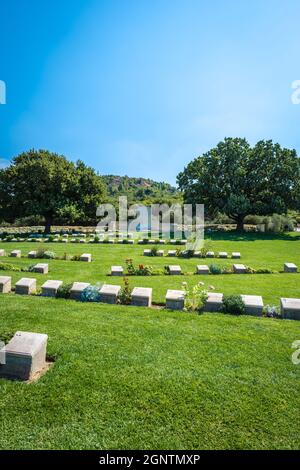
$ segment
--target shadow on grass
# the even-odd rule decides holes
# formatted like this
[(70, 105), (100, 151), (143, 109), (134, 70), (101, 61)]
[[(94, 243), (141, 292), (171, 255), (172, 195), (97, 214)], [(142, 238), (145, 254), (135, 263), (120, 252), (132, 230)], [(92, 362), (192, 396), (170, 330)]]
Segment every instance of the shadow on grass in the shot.
[(236, 232), (238, 231), (222, 232), (211, 232), (207, 230), (205, 233), (205, 239), (217, 240), (224, 241), (242, 241), (273, 240), (296, 241), (300, 241), (300, 233), (293, 232), (279, 233), (271, 233), (249, 232)]

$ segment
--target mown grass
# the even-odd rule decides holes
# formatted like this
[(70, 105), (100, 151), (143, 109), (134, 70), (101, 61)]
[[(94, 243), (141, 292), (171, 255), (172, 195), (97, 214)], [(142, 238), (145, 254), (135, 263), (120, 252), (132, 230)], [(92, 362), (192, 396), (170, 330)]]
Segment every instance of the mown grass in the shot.
[[(295, 449), (299, 449), (300, 367), (291, 362), (292, 343), (300, 337), (300, 322), (247, 316), (237, 317), (220, 314), (192, 314), (162, 310), (100, 304), (88, 304), (60, 299), (5, 294), (0, 296), (0, 339), (7, 339), (18, 330), (40, 332), (49, 334), (48, 354), (56, 359), (54, 365), (38, 382), (30, 384), (0, 380), (0, 449)], [(0, 243), (7, 252), (19, 248), (25, 254), (34, 249), (47, 248), (61, 255), (65, 252), (73, 254), (93, 253), (93, 263), (51, 260), (49, 275), (1, 271), (0, 275), (12, 275), (14, 281), (24, 276), (37, 277), (39, 288), (46, 279), (60, 279), (66, 282), (76, 281), (121, 283), (123, 279), (107, 276), (111, 265), (125, 265), (124, 260), (129, 257), (137, 263), (146, 263), (161, 267), (165, 264), (180, 264), (183, 270), (192, 272), (197, 264), (210, 263), (210, 260), (159, 258), (142, 257), (144, 246), (13, 243)], [(152, 286), (155, 302), (163, 302), (167, 288), (180, 288), (183, 279), (193, 283), (203, 280), (214, 285), (219, 292), (263, 295), (265, 303), (278, 303), (280, 297), (300, 297), (300, 274), (280, 274), (267, 275), (171, 276), (130, 277), (132, 286)], [(299, 236), (266, 237), (250, 235), (245, 238), (232, 234), (225, 235), (214, 234), (211, 247), (216, 251), (241, 251), (243, 263), (255, 267), (267, 267), (280, 272), (286, 260), (300, 265)], [(36, 261), (25, 258), (14, 259), (6, 257), (0, 261), (26, 267)], [(232, 265), (232, 260), (213, 260), (221, 265)]]
[(2, 295), (0, 299), (0, 313), (1, 329), (6, 332), (20, 330), (40, 332), (49, 334), (48, 354), (56, 358), (55, 364), (37, 383), (29, 384), (0, 380), (0, 420), (1, 424), (0, 449), (106, 449), (110, 448), (161, 449), (298, 449), (300, 444), (299, 417), (300, 396), (299, 391), (300, 367), (291, 363), (291, 344), (300, 335), (298, 322), (248, 317), (234, 317), (217, 314), (198, 315), (140, 308), (94, 304), (82, 304), (72, 301)]
[[(207, 284), (211, 284), (220, 292), (227, 294), (254, 294), (263, 296), (264, 302), (279, 305), (279, 297), (300, 297), (300, 274), (287, 274), (281, 273), (284, 262), (295, 262), (300, 268), (300, 235), (295, 233), (279, 236), (248, 234), (244, 236), (231, 233), (221, 235), (215, 234), (208, 241), (215, 252), (226, 250), (229, 254), (233, 251), (240, 251), (242, 256), (241, 260), (204, 259), (187, 259), (151, 257), (143, 257), (144, 246), (114, 245), (72, 244), (50, 243), (46, 244), (32, 243), (0, 243), (0, 248), (4, 248), (8, 255), (11, 250), (19, 248), (25, 256), (30, 250), (46, 249), (55, 251), (59, 255), (66, 253), (72, 254), (93, 253), (93, 263), (52, 260), (48, 261), (50, 269), (48, 275), (41, 275), (33, 273), (4, 272), (13, 277), (14, 282), (24, 275), (28, 277), (36, 277), (39, 288), (46, 279), (56, 279), (70, 283), (76, 281), (89, 282), (94, 284), (98, 282), (116, 284), (122, 284), (122, 279), (109, 276), (111, 265), (125, 265), (126, 258), (132, 258), (136, 264), (148, 264), (160, 268), (168, 264), (180, 264), (184, 273), (190, 273), (190, 275), (175, 276), (131, 277), (131, 286), (153, 287), (153, 302), (163, 303), (165, 299), (166, 289), (171, 288), (178, 289), (185, 280), (191, 285), (201, 280)], [(216, 263), (222, 266), (231, 266), (236, 261), (255, 268), (270, 268), (279, 274), (198, 276), (192, 275), (195, 271), (197, 264), (207, 264)], [(0, 261), (12, 263), (17, 266), (27, 267), (36, 261), (25, 258), (17, 259), (3, 256)], [(169, 244), (163, 248), (166, 252), (171, 248)]]

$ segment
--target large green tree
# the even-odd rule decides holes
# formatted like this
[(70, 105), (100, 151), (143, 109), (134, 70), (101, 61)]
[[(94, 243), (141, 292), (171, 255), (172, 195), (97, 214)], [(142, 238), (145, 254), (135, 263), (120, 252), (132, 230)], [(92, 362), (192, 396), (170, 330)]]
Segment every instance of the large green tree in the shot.
[(243, 230), (245, 217), (250, 214), (265, 215), (271, 215), (275, 213), (284, 213), (289, 209), (296, 208), (299, 201), (300, 162), (295, 150), (284, 149), (278, 144), (274, 144), (271, 140), (265, 141), (260, 141), (252, 148), (245, 139), (237, 138), (224, 138), (216, 147), (189, 163), (185, 169), (177, 176), (177, 182), (184, 195), (185, 203), (200, 203), (205, 204), (205, 209), (212, 215), (218, 212), (223, 212), (236, 222), (238, 230)]
[(101, 203), (106, 192), (106, 187), (101, 178), (95, 171), (80, 161), (76, 163), (70, 162), (63, 156), (43, 150), (31, 150), (14, 158), (10, 166), (0, 171), (0, 213), (3, 219), (14, 222), (15, 218), (34, 215), (42, 215), (45, 220), (45, 232), (49, 233), (55, 219), (63, 218), (71, 224), (79, 220), (83, 222), (96, 219), (96, 208)]

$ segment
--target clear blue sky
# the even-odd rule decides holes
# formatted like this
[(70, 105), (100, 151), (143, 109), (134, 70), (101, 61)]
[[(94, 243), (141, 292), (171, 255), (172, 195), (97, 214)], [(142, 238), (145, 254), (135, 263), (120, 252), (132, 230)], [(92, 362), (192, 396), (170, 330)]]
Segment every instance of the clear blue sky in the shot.
[(45, 148), (65, 155), (73, 160), (81, 159), (102, 173), (149, 177), (174, 183), (178, 172), (194, 157), (204, 152), (226, 136), (241, 136), (253, 143), (262, 138), (271, 138), (285, 146), (300, 150), (300, 107), (291, 103), (291, 83), (300, 78), (299, 46), (300, 42), (300, 1), (265, 1), (137, 0), (3, 0), (1, 4), (0, 55), (0, 78), (7, 84), (7, 105), (0, 105), (0, 165), (22, 151), (32, 148)]

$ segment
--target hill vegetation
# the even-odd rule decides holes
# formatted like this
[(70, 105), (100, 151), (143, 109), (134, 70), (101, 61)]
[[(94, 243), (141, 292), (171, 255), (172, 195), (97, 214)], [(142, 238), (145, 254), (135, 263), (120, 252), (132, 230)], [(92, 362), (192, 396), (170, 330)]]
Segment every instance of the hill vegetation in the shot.
[(129, 203), (141, 202), (147, 205), (153, 203), (175, 202), (181, 200), (181, 195), (177, 189), (169, 184), (164, 182), (157, 182), (150, 179), (139, 177), (120, 176), (110, 175), (104, 175), (102, 178), (107, 187), (107, 194), (111, 199), (115, 200), (120, 196), (126, 195)]

